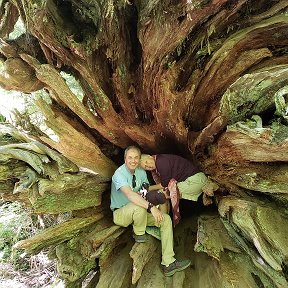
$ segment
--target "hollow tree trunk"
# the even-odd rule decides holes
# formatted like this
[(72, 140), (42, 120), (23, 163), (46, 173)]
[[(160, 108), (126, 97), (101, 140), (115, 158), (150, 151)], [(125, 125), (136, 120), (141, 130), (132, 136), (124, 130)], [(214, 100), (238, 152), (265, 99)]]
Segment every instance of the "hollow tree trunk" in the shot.
[[(57, 137), (53, 138), (25, 121), (30, 130), (25, 134), (6, 124), (0, 125), (0, 193), (5, 200), (22, 202), (33, 209), (34, 213), (55, 214), (72, 211), (70, 219), (16, 244), (17, 248), (33, 254), (48, 248), (57, 260), (59, 273), (65, 280), (67, 287), (79, 287), (90, 271), (98, 271), (89, 287), (201, 287), (288, 287), (287, 209), (288, 205), (287, 106), (286, 101), (288, 89), (287, 18), (288, 1), (284, 0), (143, 1), (33, 0), (3, 0), (0, 4), (0, 60), (3, 64), (0, 76), (0, 84), (4, 89), (21, 91), (29, 94), (45, 118), (45, 123)], [(212, 201), (218, 212), (185, 219), (176, 227), (174, 235), (177, 255), (192, 258), (192, 267), (169, 278), (161, 273), (159, 241), (151, 236), (147, 244), (133, 244), (130, 228), (123, 228), (113, 224), (109, 203), (109, 181), (120, 161), (122, 149), (131, 144), (138, 144), (146, 153), (175, 153), (194, 160), (220, 187)], [(72, 90), (64, 79), (61, 72), (74, 75), (83, 91), (83, 97)], [(19, 17), (25, 24), (26, 32), (12, 41), (8, 36)], [(33, 92), (42, 90), (48, 92), (48, 96), (33, 97)]]

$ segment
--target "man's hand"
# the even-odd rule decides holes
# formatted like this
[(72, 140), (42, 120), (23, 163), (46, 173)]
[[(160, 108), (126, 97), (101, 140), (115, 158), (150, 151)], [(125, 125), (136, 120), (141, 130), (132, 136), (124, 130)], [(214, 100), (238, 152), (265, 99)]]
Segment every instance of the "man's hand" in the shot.
[[(120, 189), (127, 197), (131, 202), (137, 205), (146, 209), (147, 209), (147, 204), (148, 202), (144, 199), (137, 193), (133, 192), (131, 188), (128, 186), (122, 186)], [(150, 210), (156, 222), (156, 223), (161, 224), (164, 218), (162, 213), (157, 207), (153, 206)]]
[(156, 222), (156, 223), (161, 224), (164, 218), (162, 212), (155, 206), (153, 206), (150, 211), (151, 211), (151, 213), (153, 216)]

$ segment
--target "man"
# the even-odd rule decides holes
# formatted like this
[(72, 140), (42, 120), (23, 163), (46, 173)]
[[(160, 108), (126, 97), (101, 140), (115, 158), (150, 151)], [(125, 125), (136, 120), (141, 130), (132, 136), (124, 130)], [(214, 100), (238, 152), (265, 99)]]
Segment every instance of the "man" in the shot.
[(129, 146), (125, 151), (124, 157), (125, 163), (116, 170), (112, 178), (111, 191), (111, 203), (110, 207), (113, 212), (113, 220), (116, 225), (127, 227), (132, 223), (134, 236), (136, 242), (146, 242), (146, 237), (145, 232), (146, 226), (155, 226), (160, 227), (162, 252), (162, 263), (165, 276), (172, 276), (175, 272), (183, 270), (190, 265), (190, 261), (188, 260), (179, 261), (174, 258), (173, 241), (173, 232), (171, 219), (168, 214), (164, 214), (155, 206), (141, 197), (138, 193), (143, 182), (148, 182), (146, 171), (139, 167), (141, 152), (136, 146)]

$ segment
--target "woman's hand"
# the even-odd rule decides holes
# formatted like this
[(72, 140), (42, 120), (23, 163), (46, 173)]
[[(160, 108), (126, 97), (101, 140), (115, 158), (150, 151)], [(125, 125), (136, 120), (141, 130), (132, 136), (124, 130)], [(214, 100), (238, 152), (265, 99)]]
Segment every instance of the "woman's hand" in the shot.
[(166, 199), (170, 199), (171, 197), (170, 198), (170, 193), (168, 189), (168, 187), (165, 187), (160, 191), (163, 192), (166, 198)]

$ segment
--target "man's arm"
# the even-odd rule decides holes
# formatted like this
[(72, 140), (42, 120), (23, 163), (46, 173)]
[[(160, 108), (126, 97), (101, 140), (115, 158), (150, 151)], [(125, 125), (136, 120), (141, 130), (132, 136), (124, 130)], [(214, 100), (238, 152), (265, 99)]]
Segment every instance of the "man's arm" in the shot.
[(122, 186), (120, 189), (123, 194), (125, 194), (125, 195), (129, 200), (131, 202), (138, 206), (142, 207), (146, 209), (148, 208), (148, 202), (137, 193), (133, 192), (130, 186)]
[[(142, 207), (143, 208), (148, 209), (148, 203), (150, 203), (143, 198), (137, 193), (133, 192), (130, 186), (123, 186), (121, 187), (120, 188), (121, 192), (125, 194), (125, 195), (129, 200), (131, 202), (138, 206)], [(153, 206), (150, 211), (154, 218), (156, 222), (161, 223), (163, 220), (163, 215), (159, 209), (156, 208), (158, 207)]]

